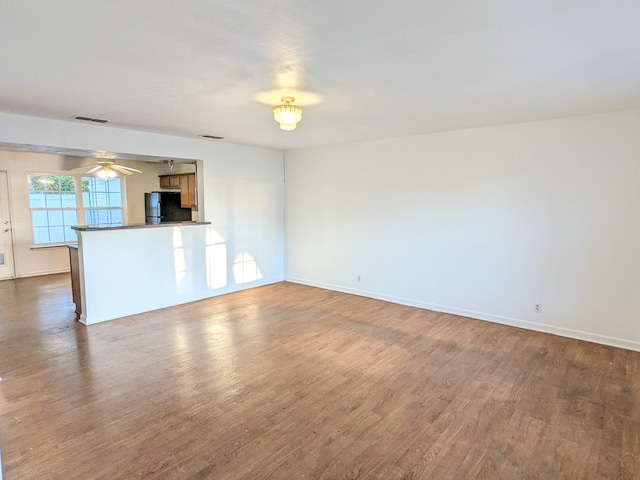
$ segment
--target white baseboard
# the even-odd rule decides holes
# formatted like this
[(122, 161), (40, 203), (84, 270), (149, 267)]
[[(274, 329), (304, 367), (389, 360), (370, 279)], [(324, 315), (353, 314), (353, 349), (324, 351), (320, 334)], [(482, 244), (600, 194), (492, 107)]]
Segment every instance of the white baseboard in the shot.
[(63, 273), (69, 273), (70, 271), (68, 267), (67, 268), (47, 270), (34, 272), (22, 273), (19, 275), (15, 277), (17, 278), (23, 278), (48, 275)]
[(640, 342), (562, 327), (502, 316), (462, 309), (445, 305), (433, 304), (417, 300), (399, 297), (314, 281), (295, 277), (285, 276), (285, 281), (351, 294), (434, 311), (462, 316), (485, 321), (561, 336), (635, 351), (640, 351)]

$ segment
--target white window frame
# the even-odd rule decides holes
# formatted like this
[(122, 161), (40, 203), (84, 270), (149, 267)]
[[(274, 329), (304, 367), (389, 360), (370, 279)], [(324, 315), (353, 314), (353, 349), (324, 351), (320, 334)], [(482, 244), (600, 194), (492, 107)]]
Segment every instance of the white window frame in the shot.
[[(113, 209), (122, 209), (122, 214), (123, 224), (127, 224), (127, 218), (128, 212), (126, 206), (126, 181), (124, 177), (118, 177), (121, 183), (122, 207), (91, 207), (85, 208), (83, 204), (82, 189), (82, 178), (90, 178), (90, 176), (83, 174), (75, 174), (68, 172), (55, 173), (35, 172), (27, 172), (27, 184), (30, 176), (43, 176), (74, 177), (75, 191), (76, 207), (46, 208), (32, 208), (29, 197), (27, 197), (27, 204), (29, 205), (29, 215), (32, 249), (47, 248), (65, 246), (77, 243), (77, 240), (63, 242), (35, 243), (35, 236), (32, 211), (39, 211), (62, 210), (75, 210), (78, 225), (84, 225), (85, 211), (90, 210)], [(27, 196), (29, 195), (29, 187), (27, 187)]]
[[(79, 192), (80, 198), (80, 212), (82, 216), (82, 220), (85, 221), (86, 213), (87, 211), (110, 210), (120, 210), (122, 213), (122, 224), (126, 223), (126, 213), (125, 182), (124, 177), (117, 177), (113, 179), (107, 179), (107, 181), (116, 179), (120, 180), (120, 184), (121, 206), (119, 207), (106, 206), (90, 207), (86, 207), (84, 204), (84, 199), (81, 191)], [(99, 181), (106, 181), (97, 177), (93, 177), (85, 175), (80, 175), (80, 181), (82, 181), (82, 178), (95, 178)]]
[(61, 212), (68, 211), (76, 211), (76, 219), (79, 219), (78, 214), (78, 209), (77, 186), (78, 180), (77, 176), (66, 172), (62, 173), (48, 173), (34, 172), (33, 173), (29, 173), (26, 180), (29, 185), (30, 177), (33, 176), (43, 176), (66, 177), (74, 178), (74, 190), (76, 203), (76, 207), (31, 207), (30, 188), (28, 184), (27, 187), (27, 203), (29, 207), (29, 218), (31, 229), (32, 248), (43, 248), (68, 245), (77, 242), (73, 240), (60, 242), (35, 243), (35, 228), (33, 220), (33, 212), (48, 212), (57, 211)]

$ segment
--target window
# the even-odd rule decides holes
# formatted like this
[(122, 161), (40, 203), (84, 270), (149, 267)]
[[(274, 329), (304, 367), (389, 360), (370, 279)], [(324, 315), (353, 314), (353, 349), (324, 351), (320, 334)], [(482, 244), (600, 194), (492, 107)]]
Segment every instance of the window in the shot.
[(32, 175), (28, 176), (29, 184), (29, 203), (33, 230), (34, 244), (53, 244), (77, 241), (76, 233), (70, 227), (77, 224), (77, 205), (75, 187), (76, 179), (72, 176), (38, 175)]
[(82, 203), (84, 210), (85, 224), (90, 225), (122, 225), (123, 217), (121, 180), (118, 178), (104, 180), (96, 177), (82, 177)]
[[(94, 225), (123, 225), (123, 199), (121, 178), (103, 180), (95, 177), (84, 177), (57, 175), (29, 175), (29, 205), (31, 212), (34, 244), (39, 245), (73, 243), (77, 241), (77, 235), (71, 227), (79, 224)], [(78, 184), (82, 188), (75, 188)]]

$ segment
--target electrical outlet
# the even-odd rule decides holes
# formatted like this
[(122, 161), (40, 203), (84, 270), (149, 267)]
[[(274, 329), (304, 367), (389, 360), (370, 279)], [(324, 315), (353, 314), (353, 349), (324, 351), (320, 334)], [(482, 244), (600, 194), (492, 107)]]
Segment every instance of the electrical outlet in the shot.
[(534, 303), (534, 311), (537, 313), (541, 313), (542, 307), (540, 303), (536, 303), (535, 305)]
[(361, 280), (361, 276), (359, 275), (357, 275), (357, 281), (360, 282)]

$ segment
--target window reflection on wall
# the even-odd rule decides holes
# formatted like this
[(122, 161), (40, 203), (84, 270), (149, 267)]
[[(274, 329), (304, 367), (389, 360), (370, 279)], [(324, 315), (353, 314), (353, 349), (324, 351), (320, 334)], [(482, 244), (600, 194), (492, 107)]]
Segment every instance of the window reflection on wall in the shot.
[(227, 284), (227, 253), (226, 242), (220, 233), (213, 228), (208, 228), (206, 234), (206, 270), (208, 287), (211, 289), (224, 288)]
[(233, 267), (234, 277), (235, 284), (242, 284), (258, 280), (262, 278), (262, 275), (255, 259), (251, 253), (243, 252), (236, 256)]

